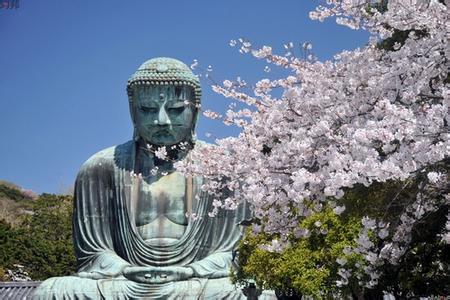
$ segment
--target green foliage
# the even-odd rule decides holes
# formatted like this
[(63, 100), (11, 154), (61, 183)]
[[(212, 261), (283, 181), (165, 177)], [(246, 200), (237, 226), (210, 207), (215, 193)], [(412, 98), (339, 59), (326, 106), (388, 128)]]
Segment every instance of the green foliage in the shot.
[[(239, 268), (233, 271), (232, 278), (235, 283), (244, 284), (253, 279), (257, 285), (266, 289), (284, 290), (293, 289), (298, 293), (318, 297), (322, 295), (332, 293), (335, 289), (335, 283), (339, 266), (335, 261), (343, 256), (343, 248), (355, 245), (354, 240), (357, 236), (361, 227), (359, 219), (351, 218), (341, 219), (328, 208), (322, 212), (310, 216), (303, 220), (301, 227), (310, 230), (310, 238), (300, 239), (292, 239), (291, 246), (281, 253), (268, 252), (260, 248), (261, 245), (268, 244), (275, 237), (264, 234), (253, 235), (248, 231), (238, 247), (239, 251), (238, 262)], [(354, 255), (346, 259), (361, 260)]]
[(6, 182), (0, 182), (0, 198), (5, 197), (11, 199), (15, 201), (20, 201), (31, 200), (31, 198), (16, 187), (11, 184), (7, 184)]
[(6, 275), (6, 271), (1, 267), (0, 268), (0, 281), (6, 281), (7, 279)]
[(7, 269), (11, 269), (14, 264), (21, 264), (34, 280), (43, 280), (50, 277), (69, 275), (75, 271), (76, 262), (74, 254), (71, 228), (72, 210), (72, 197), (68, 196), (46, 194), (42, 194), (32, 205), (32, 214), (24, 217), (21, 226), (16, 228), (11, 226), (4, 221), (0, 221), (0, 268)]
[[(369, 186), (358, 185), (346, 191), (344, 197), (338, 200), (334, 199), (340, 205), (345, 205), (346, 209), (342, 215), (336, 215), (328, 208), (301, 221), (300, 226), (309, 230), (311, 234), (306, 238), (297, 239), (291, 237), (291, 246), (280, 253), (273, 253), (261, 249), (261, 245), (266, 245), (278, 237), (261, 233), (254, 236), (249, 229), (238, 246), (237, 268), (231, 272), (234, 283), (245, 285), (251, 280), (264, 289), (286, 290), (293, 289), (298, 293), (319, 298), (336, 294), (337, 290), (336, 281), (341, 279), (338, 273), (340, 266), (335, 259), (346, 258), (345, 268), (362, 277), (366, 276), (363, 270), (367, 264), (362, 256), (356, 254), (344, 255), (344, 247), (355, 246), (355, 240), (361, 228), (361, 218), (366, 216), (389, 223), (391, 228), (396, 228), (406, 207), (415, 201), (417, 195), (427, 180), (426, 174), (430, 171), (435, 171), (449, 176), (450, 161), (446, 159), (405, 181), (376, 182)], [(450, 208), (448, 204), (442, 206), (436, 211), (427, 214), (413, 227), (412, 236), (408, 249), (398, 265), (384, 264), (377, 286), (373, 289), (361, 287), (356, 276), (350, 277), (348, 285), (340, 289), (340, 294), (356, 297), (375, 298), (382, 297), (384, 291), (388, 291), (401, 298), (417, 295), (450, 295), (450, 246), (442, 240), (448, 213)], [(428, 196), (437, 199), (443, 197), (442, 192), (430, 190)], [(370, 236), (376, 244), (384, 242), (375, 235)]]
[(386, 222), (395, 224), (399, 221), (398, 217), (403, 211), (406, 205), (410, 204), (414, 200), (418, 190), (418, 182), (424, 177), (422, 176), (413, 179), (402, 181), (375, 182), (368, 187), (361, 185), (356, 185), (352, 188), (345, 191), (345, 195), (339, 201), (340, 205), (345, 205), (346, 209), (342, 217), (354, 216), (360, 218), (367, 216), (374, 218), (382, 219)]
[(24, 247), (25, 237), (25, 230), (22, 228), (14, 228), (9, 224), (2, 220), (0, 220), (0, 266), (4, 269), (9, 267), (18, 262), (15, 258), (19, 258), (28, 250)]

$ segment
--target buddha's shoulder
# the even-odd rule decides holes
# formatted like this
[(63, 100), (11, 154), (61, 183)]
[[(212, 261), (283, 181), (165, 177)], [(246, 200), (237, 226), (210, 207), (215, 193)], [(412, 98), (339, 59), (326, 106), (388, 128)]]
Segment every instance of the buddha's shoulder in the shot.
[(80, 170), (80, 172), (87, 171), (92, 171), (98, 169), (105, 169), (112, 168), (116, 165), (121, 164), (122, 162), (131, 158), (131, 156), (133, 145), (133, 141), (129, 141), (122, 144), (109, 147), (102, 150), (92, 155), (89, 159), (85, 161)]

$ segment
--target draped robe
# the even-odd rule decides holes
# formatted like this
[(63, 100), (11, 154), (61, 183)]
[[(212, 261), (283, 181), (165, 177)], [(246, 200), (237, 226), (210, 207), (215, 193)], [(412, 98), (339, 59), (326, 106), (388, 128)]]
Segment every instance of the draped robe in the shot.
[[(135, 174), (136, 144), (133, 140), (124, 144), (103, 150), (91, 157), (82, 167), (77, 177), (75, 188), (73, 224), (74, 243), (78, 266), (78, 273), (72, 276), (50, 278), (42, 284), (34, 295), (34, 299), (197, 299), (246, 299), (239, 290), (230, 283), (227, 277), (232, 263), (232, 251), (241, 236), (241, 231), (237, 223), (245, 217), (247, 211), (244, 204), (234, 211), (222, 211), (215, 217), (209, 217), (208, 212), (212, 211), (212, 196), (201, 190), (202, 178), (196, 177), (186, 183), (186, 193), (192, 210), (199, 218), (190, 219), (182, 237), (174, 243), (162, 245), (146, 243), (139, 233), (135, 224), (135, 212), (136, 202), (143, 179)], [(179, 266), (191, 267), (194, 271), (194, 277), (188, 280), (159, 284), (147, 284), (130, 281), (121, 275), (121, 270), (126, 266), (149, 266), (156, 267)], [(86, 274), (95, 275), (97, 279), (86, 278)]]

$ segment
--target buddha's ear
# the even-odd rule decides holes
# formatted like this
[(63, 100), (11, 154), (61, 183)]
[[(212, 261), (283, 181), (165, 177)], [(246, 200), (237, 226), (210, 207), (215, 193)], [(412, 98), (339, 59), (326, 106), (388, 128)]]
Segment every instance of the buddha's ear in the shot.
[(194, 107), (194, 114), (192, 122), (191, 131), (190, 141), (188, 141), (191, 145), (195, 144), (197, 138), (196, 133), (195, 131), (199, 116), (199, 112), (200, 110), (195, 104)]
[(129, 107), (131, 118), (134, 125), (135, 123), (135, 114), (136, 116), (135, 109), (136, 109), (135, 104), (135, 100), (136, 102), (134, 95), (135, 95), (134, 91), (132, 87), (128, 86), (127, 89), (128, 99), (129, 103)]
[(199, 115), (199, 108), (194, 105), (194, 111), (193, 122), (192, 127), (194, 131), (195, 129), (198, 121)]
[(136, 101), (134, 97), (134, 92), (132, 88), (133, 87), (128, 87), (127, 89), (129, 104), (129, 108), (130, 114), (133, 124), (134, 131), (133, 132), (133, 138), (135, 141), (139, 139), (139, 136), (136, 127), (136, 122), (135, 118), (136, 112)]
[(130, 115), (132, 120), (133, 124), (135, 124), (136, 107), (134, 103), (133, 102), (129, 102)]
[(199, 106), (199, 100), (201, 99), (197, 99), (198, 94), (200, 90), (198, 87), (198, 89), (190, 86), (185, 86), (189, 91), (189, 100), (191, 101), (190, 105), (192, 105), (194, 114), (192, 127), (194, 131), (195, 129), (198, 121), (200, 109)]

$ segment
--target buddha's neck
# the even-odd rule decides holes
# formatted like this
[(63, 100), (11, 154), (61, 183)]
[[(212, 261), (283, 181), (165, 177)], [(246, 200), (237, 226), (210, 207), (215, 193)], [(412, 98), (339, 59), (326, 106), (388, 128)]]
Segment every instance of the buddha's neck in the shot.
[(182, 160), (186, 157), (190, 149), (186, 149), (182, 150), (177, 146), (174, 147), (170, 146), (166, 146), (168, 155), (167, 154), (168, 158), (165, 160), (160, 159), (156, 156), (154, 152), (159, 146), (154, 146), (149, 148), (146, 143), (141, 140), (136, 142), (136, 149), (135, 164), (134, 169), (136, 173), (140, 173), (144, 176), (149, 176), (153, 170), (157, 167), (158, 172), (170, 172), (174, 171), (174, 163)]

